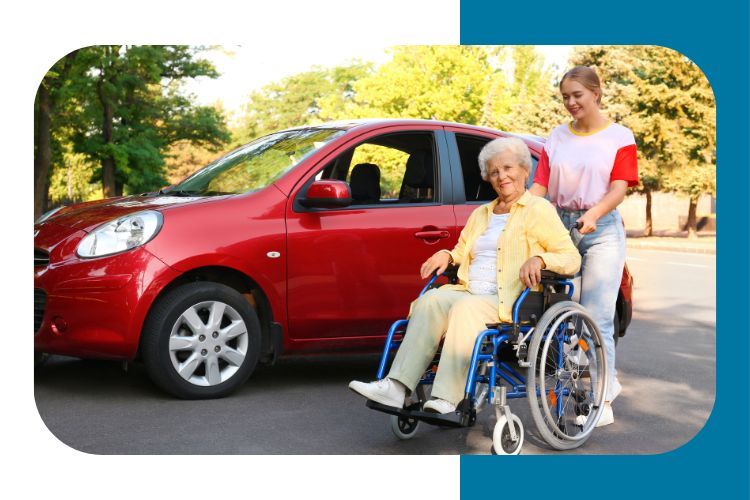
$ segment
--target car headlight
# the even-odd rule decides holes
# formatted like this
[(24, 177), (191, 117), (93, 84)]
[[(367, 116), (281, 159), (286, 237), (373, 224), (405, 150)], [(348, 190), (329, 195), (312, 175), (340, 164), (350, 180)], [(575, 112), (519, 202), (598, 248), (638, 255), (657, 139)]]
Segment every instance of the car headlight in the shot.
[(77, 256), (84, 258), (99, 257), (129, 250), (145, 244), (153, 238), (161, 228), (163, 220), (161, 213), (156, 211), (144, 211), (125, 216), (100, 226), (82, 239), (77, 248)]
[(64, 205), (59, 207), (58, 207), (47, 212), (40, 216), (34, 223), (34, 224), (38, 224), (42, 222), (43, 222), (51, 217), (56, 213), (62, 209), (66, 207)]

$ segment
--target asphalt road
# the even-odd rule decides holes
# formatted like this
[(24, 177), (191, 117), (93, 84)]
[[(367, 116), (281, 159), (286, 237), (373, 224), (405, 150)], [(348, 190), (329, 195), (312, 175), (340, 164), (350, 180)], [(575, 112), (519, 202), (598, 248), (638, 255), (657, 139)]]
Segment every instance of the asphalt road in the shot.
[[(377, 368), (377, 356), (290, 358), (258, 371), (238, 393), (218, 401), (179, 401), (160, 392), (149, 381), (142, 366), (133, 364), (126, 373), (118, 363), (52, 357), (35, 375), (35, 395), (38, 409), (49, 430), (61, 441), (83, 452), (104, 454), (488, 454), (495, 418), (491, 408), (480, 413), (475, 427), (463, 429), (444, 429), (423, 425), (411, 441), (399, 441), (389, 432), (388, 416), (365, 408), (364, 400), (346, 389), (351, 379), (371, 379)], [(635, 280), (635, 312), (630, 328), (618, 346), (618, 371), (624, 389), (614, 404), (615, 424), (596, 430), (584, 447), (567, 453), (602, 454), (659, 453), (672, 450), (689, 441), (702, 427), (711, 412), (715, 394), (716, 287), (714, 255), (628, 249), (628, 263)], [(538, 438), (524, 400), (514, 400), (510, 406), (527, 425), (523, 454), (560, 453), (549, 450)]]

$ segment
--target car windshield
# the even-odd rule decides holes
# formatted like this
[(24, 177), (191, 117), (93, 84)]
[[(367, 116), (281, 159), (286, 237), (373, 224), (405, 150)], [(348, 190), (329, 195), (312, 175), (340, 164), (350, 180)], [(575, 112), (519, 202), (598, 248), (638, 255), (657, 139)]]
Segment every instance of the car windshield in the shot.
[(258, 190), (265, 187), (280, 177), (326, 143), (343, 134), (344, 130), (329, 128), (308, 128), (280, 132), (265, 136), (235, 150), (206, 166), (178, 184), (166, 190), (161, 194), (177, 196), (210, 196), (245, 193)]

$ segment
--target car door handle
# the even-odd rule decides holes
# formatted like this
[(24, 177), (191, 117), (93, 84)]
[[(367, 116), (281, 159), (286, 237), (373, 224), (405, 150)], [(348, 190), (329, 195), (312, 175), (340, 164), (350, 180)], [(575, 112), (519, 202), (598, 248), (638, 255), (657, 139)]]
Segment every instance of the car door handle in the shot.
[(434, 239), (449, 238), (449, 232), (445, 230), (435, 230), (433, 231), (422, 231), (415, 233), (415, 237), (422, 239)]

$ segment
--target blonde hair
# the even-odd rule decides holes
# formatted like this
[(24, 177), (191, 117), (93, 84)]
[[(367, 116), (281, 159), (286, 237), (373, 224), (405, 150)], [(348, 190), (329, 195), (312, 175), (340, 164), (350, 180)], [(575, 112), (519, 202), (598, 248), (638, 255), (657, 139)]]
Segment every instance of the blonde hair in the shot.
[(597, 104), (601, 105), (602, 89), (600, 80), (595, 70), (587, 66), (576, 66), (564, 74), (559, 85), (561, 91), (563, 82), (568, 79), (578, 82), (590, 91), (598, 93)]

